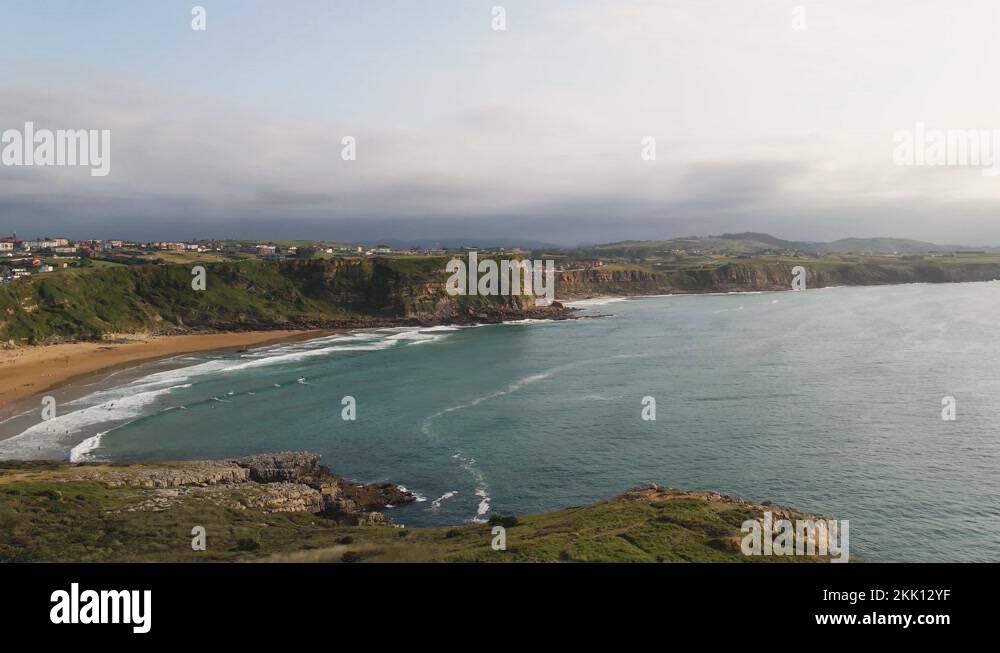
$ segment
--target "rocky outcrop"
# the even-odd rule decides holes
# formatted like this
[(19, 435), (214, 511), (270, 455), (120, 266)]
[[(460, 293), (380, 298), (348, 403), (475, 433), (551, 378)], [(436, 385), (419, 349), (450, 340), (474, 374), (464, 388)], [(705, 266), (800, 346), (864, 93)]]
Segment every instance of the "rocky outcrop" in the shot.
[(127, 467), (105, 466), (92, 467), (80, 466), (70, 480), (89, 480), (98, 481), (109, 487), (131, 487), (152, 489), (159, 488), (173, 488), (196, 485), (240, 484), (250, 480), (250, 471), (238, 466), (229, 461), (197, 461), (182, 463), (172, 463), (156, 465), (135, 465)]
[(573, 318), (573, 311), (564, 307), (560, 302), (554, 300), (550, 306), (523, 306), (487, 305), (479, 307), (466, 307), (452, 316), (449, 322), (464, 324), (489, 324), (528, 319), (564, 320)]
[(217, 504), (236, 509), (255, 509), (267, 512), (305, 512), (322, 515), (339, 522), (360, 525), (389, 523), (388, 519), (377, 511), (387, 507), (407, 504), (417, 500), (414, 495), (390, 483), (358, 484), (337, 476), (321, 464), (319, 455), (305, 452), (287, 452), (251, 456), (230, 460), (185, 462), (127, 466), (76, 466), (64, 479), (98, 481), (111, 488), (141, 488), (155, 491), (139, 503), (129, 507), (127, 511), (164, 511), (183, 497), (200, 496)]
[(319, 513), (323, 511), (325, 506), (323, 497), (319, 491), (304, 484), (285, 482), (260, 484), (246, 488), (241, 492), (239, 507), (258, 509), (268, 513), (279, 512), (298, 512)]
[(309, 480), (318, 480), (330, 473), (320, 465), (320, 456), (314, 453), (288, 453), (255, 455), (237, 459), (233, 462), (240, 467), (248, 470), (250, 480), (259, 483), (297, 482), (305, 483)]
[(344, 483), (339, 488), (338, 494), (330, 499), (331, 507), (348, 512), (363, 510), (373, 510), (390, 506), (402, 505), (413, 502), (416, 498), (411, 494), (390, 483), (383, 483), (364, 485), (359, 485)]
[(631, 489), (619, 497), (627, 501), (655, 502), (660, 501), (691, 499), (758, 508), (762, 508), (771, 513), (774, 519), (791, 519), (806, 518), (821, 519), (815, 515), (807, 515), (789, 507), (776, 504), (770, 501), (766, 501), (756, 504), (738, 496), (709, 491), (686, 491), (662, 486), (655, 483)]

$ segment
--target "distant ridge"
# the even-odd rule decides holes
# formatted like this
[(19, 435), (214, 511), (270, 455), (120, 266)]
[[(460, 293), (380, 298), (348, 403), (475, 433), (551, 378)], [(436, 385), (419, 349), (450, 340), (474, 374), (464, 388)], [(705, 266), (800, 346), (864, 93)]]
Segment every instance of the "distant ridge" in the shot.
[(906, 254), (952, 252), (1000, 252), (1000, 248), (991, 246), (942, 245), (918, 240), (886, 237), (866, 238), (847, 238), (829, 242), (791, 241), (760, 232), (742, 232), (738, 233), (726, 233), (715, 236), (696, 236), (654, 241), (625, 241), (593, 246), (598, 250), (644, 250), (648, 249), (710, 252), (734, 255), (762, 253), (772, 251), (791, 251), (812, 254), (844, 253), (849, 254)]

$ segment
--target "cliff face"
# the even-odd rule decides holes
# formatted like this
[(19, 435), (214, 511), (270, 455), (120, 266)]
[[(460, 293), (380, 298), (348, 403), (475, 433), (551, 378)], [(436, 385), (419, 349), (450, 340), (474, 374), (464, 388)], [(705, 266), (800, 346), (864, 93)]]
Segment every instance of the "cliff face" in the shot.
[(715, 268), (662, 272), (649, 269), (613, 269), (597, 268), (588, 270), (564, 272), (557, 276), (557, 292), (559, 297), (573, 297), (588, 294), (649, 294), (687, 292), (723, 292), (731, 290), (774, 290), (790, 288), (791, 266), (752, 263), (748, 264), (728, 264)]
[(662, 274), (648, 270), (637, 269), (615, 270), (596, 268), (595, 269), (560, 272), (556, 274), (556, 296), (561, 299), (597, 295), (655, 294), (671, 292), (672, 288), (667, 278)]
[(627, 295), (787, 290), (791, 288), (794, 267), (800, 265), (806, 269), (806, 288), (848, 285), (871, 285), (913, 283), (937, 283), (1000, 280), (1000, 262), (979, 262), (969, 263), (945, 260), (937, 262), (899, 260), (890, 262), (874, 262), (866, 261), (854, 263), (830, 262), (818, 259), (799, 262), (760, 260), (726, 263), (716, 267), (661, 271), (650, 268), (618, 269), (597, 268), (588, 270), (563, 272), (558, 275), (556, 289), (558, 298), (569, 298), (599, 295)]
[(191, 268), (184, 266), (139, 266), (52, 273), (0, 288), (0, 342), (10, 346), (78, 339), (98, 339), (105, 333), (144, 331), (166, 333), (199, 330), (247, 330), (360, 327), (402, 324), (488, 322), (529, 317), (565, 317), (567, 312), (557, 307), (537, 307), (532, 296), (450, 296), (446, 291), (446, 258), (416, 258), (412, 259), (320, 260), (272, 263), (250, 262), (206, 265), (206, 290), (193, 291)]

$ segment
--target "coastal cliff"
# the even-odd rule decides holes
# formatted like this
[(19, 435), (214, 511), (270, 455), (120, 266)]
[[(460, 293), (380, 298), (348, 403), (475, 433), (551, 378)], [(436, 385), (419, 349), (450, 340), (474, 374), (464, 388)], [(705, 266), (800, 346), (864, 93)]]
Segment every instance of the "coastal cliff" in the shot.
[(446, 292), (446, 258), (418, 258), (410, 259), (347, 259), (206, 264), (205, 290), (192, 289), (192, 267), (177, 265), (146, 265), (51, 273), (0, 288), (0, 343), (7, 347), (84, 340), (99, 340), (107, 334), (141, 332), (159, 334), (228, 331), (353, 328), (406, 325), (488, 323), (527, 318), (566, 318), (570, 312), (558, 305), (537, 307), (533, 295), (453, 296)]
[[(710, 492), (688, 492), (650, 485), (595, 504), (532, 516), (494, 516), (489, 523), (413, 529), (392, 523), (385, 514), (391, 507), (414, 501), (413, 495), (395, 484), (361, 485), (335, 475), (310, 453), (279, 453), (227, 460), (124, 465), (0, 461), (0, 561), (110, 562), (141, 561), (444, 562), (764, 562), (828, 561), (827, 556), (751, 557), (741, 554), (742, 523), (770, 514), (776, 519), (819, 519), (790, 509)], [(505, 549), (495, 549), (496, 525), (505, 528)], [(204, 536), (204, 548), (191, 546), (200, 531)]]
[[(206, 289), (192, 290), (192, 268), (180, 265), (137, 265), (52, 273), (0, 287), (0, 348), (74, 341), (96, 341), (115, 333), (168, 334), (490, 323), (530, 318), (567, 319), (573, 314), (558, 303), (540, 307), (532, 295), (449, 295), (447, 289), (446, 257), (415, 257), (411, 258), (331, 259), (273, 262), (254, 261), (206, 264)], [(806, 287), (985, 281), (1000, 279), (1000, 257), (837, 257), (702, 258), (671, 263), (616, 264), (556, 271), (555, 283), (556, 298), (570, 299), (604, 295), (631, 295), (788, 290), (796, 265), (806, 268)]]
[(800, 266), (806, 269), (806, 286), (813, 287), (989, 281), (1000, 278), (1000, 259), (981, 261), (968, 261), (960, 259), (891, 259), (886, 257), (860, 258), (856, 260), (798, 259), (768, 259), (732, 260), (711, 265), (674, 266), (638, 265), (615, 265), (559, 272), (556, 279), (557, 297), (564, 299), (601, 295), (633, 295), (790, 290), (794, 267)]

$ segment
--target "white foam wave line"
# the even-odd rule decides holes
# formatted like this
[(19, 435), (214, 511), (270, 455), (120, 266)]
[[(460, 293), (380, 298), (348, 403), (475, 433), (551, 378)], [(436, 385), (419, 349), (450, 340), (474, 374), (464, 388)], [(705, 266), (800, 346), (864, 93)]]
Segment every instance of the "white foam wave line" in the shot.
[(481, 500), (477, 510), (477, 516), (481, 517), (489, 513), (491, 509), (490, 503), (490, 499), (488, 497)]
[(562, 302), (563, 306), (576, 307), (601, 306), (622, 301), (626, 301), (629, 297), (603, 297), (601, 298), (596, 298)]
[(21, 412), (13, 415), (0, 421), (0, 425), (18, 418), (23, 417), (32, 413), (35, 413), (39, 409), (33, 407)]
[(440, 325), (431, 327), (406, 327), (387, 329), (385, 331), (393, 333), (385, 339), (392, 341), (407, 341), (409, 345), (424, 344), (439, 341), (451, 333), (473, 327), (463, 326)]
[(349, 344), (338, 346), (313, 348), (274, 346), (262, 349), (242, 357), (241, 362), (234, 363), (232, 359), (214, 359), (179, 368), (156, 372), (135, 380), (124, 386), (99, 391), (66, 403), (72, 406), (104, 401), (154, 389), (160, 386), (173, 386), (198, 377), (287, 362), (343, 351), (358, 351), (383, 349), (391, 345), (380, 343), (374, 334), (357, 333), (325, 337), (306, 342), (313, 345), (340, 342), (346, 343), (365, 341), (373, 341), (370, 346), (360, 346)]
[(411, 340), (415, 341), (428, 340), (437, 340), (442, 338), (445, 336), (428, 334), (418, 331), (414, 331), (410, 332), (405, 332), (397, 333), (387, 337), (386, 340), (395, 342), (398, 341), (407, 341)]
[(315, 357), (325, 356), (342, 352), (383, 350), (398, 344), (401, 339), (411, 344), (419, 344), (436, 340), (445, 336), (442, 332), (455, 331), (466, 327), (448, 326), (430, 327), (399, 327), (388, 330), (393, 334), (387, 337), (384, 331), (362, 331), (328, 336), (292, 345), (274, 345), (258, 349), (244, 355), (235, 364), (232, 358), (222, 358), (206, 360), (191, 357), (179, 358), (177, 360), (198, 360), (202, 361), (193, 365), (151, 373), (122, 386), (98, 391), (65, 403), (64, 405), (77, 406), (121, 400), (126, 397), (170, 387), (174, 387), (200, 377), (285, 363), (291, 363)]
[(376, 351), (386, 349), (395, 343), (383, 341), (377, 341), (367, 345), (343, 345), (296, 352), (259, 359), (230, 366), (221, 371), (227, 372), (236, 371), (289, 362), (296, 362), (313, 357), (324, 356), (337, 352), (358, 351)]
[[(106, 431), (98, 433), (94, 436), (87, 438), (79, 444), (71, 449), (69, 454), (70, 462), (84, 462), (93, 460), (93, 454), (100, 446), (105, 436), (112, 432), (125, 427), (137, 420), (131, 420), (122, 424), (116, 426)], [(170, 410), (176, 407), (170, 407), (163, 410)], [(177, 407), (186, 410), (184, 406)]]
[(254, 360), (265, 359), (289, 353), (306, 352), (324, 348), (329, 345), (340, 344), (349, 344), (377, 339), (378, 335), (371, 333), (355, 333), (353, 334), (344, 334), (319, 338), (299, 343), (273, 346), (250, 351), (241, 355), (241, 358)]
[(398, 489), (404, 493), (409, 492), (415, 497), (415, 501), (418, 503), (426, 502), (427, 498), (419, 493), (411, 490), (402, 485), (397, 485)]
[(458, 460), (464, 469), (469, 472), (477, 486), (474, 492), (475, 496), (479, 497), (480, 501), (477, 507), (477, 516), (467, 520), (474, 523), (481, 523), (482, 517), (490, 511), (491, 507), (491, 499), (488, 493), (489, 486), (486, 482), (485, 477), (475, 466), (477, 460), (465, 456), (460, 452), (453, 455), (452, 458)]
[[(235, 364), (232, 358), (221, 358), (206, 360), (193, 357), (178, 357), (177, 360), (200, 360), (196, 364), (152, 373), (135, 380), (124, 386), (102, 390), (70, 401), (65, 405), (84, 405), (108, 401), (190, 381), (199, 377), (272, 365), (296, 362), (310, 358), (329, 355), (341, 352), (364, 351), (378, 351), (397, 345), (399, 340), (406, 340), (410, 344), (419, 344), (443, 338), (445, 333), (471, 327), (442, 325), (431, 327), (400, 327), (371, 331), (360, 331), (323, 337), (291, 345), (273, 345), (255, 350), (243, 355)], [(386, 337), (385, 332), (393, 334)]]
[(525, 377), (511, 384), (505, 389), (479, 397), (467, 403), (449, 407), (432, 415), (427, 419), (430, 421), (449, 413), (476, 406), (484, 402), (516, 392), (525, 386), (551, 377), (554, 371), (549, 371)]
[(167, 394), (176, 389), (191, 387), (190, 383), (135, 394), (60, 415), (32, 426), (12, 437), (0, 442), (0, 458), (19, 458), (37, 456), (39, 451), (50, 453), (63, 450), (61, 444), (66, 438), (87, 428), (103, 424), (126, 421), (142, 416), (146, 406), (156, 401), (159, 397)]
[(449, 332), (462, 330), (463, 327), (458, 326), (446, 325), (439, 325), (437, 326), (427, 327), (422, 329), (423, 332), (431, 333), (438, 332)]
[(518, 320), (514, 320), (505, 322), (502, 324), (515, 325), (527, 325), (538, 324), (553, 323), (556, 321), (552, 319), (539, 319), (527, 318), (529, 319)]
[(526, 386), (550, 378), (561, 371), (598, 364), (620, 358), (648, 357), (648, 354), (623, 354), (610, 357), (603, 357), (574, 362), (552, 368), (546, 371), (524, 377), (510, 384), (507, 388), (476, 398), (471, 401), (441, 410), (425, 418), (420, 430), (426, 435), (430, 435), (430, 423), (439, 418), (450, 413), (479, 405), (484, 402), (514, 393)]
[(93, 436), (87, 438), (70, 450), (69, 457), (70, 462), (75, 463), (83, 462), (87, 460), (91, 459), (93, 452), (100, 447), (101, 441), (103, 437), (108, 432), (100, 432)]
[(439, 509), (441, 507), (441, 503), (457, 495), (459, 491), (448, 491), (440, 497), (436, 499), (431, 502), (431, 508), (435, 510)]
[(167, 387), (176, 387), (190, 380), (194, 377), (213, 373), (224, 370), (228, 363), (217, 360), (183, 368), (150, 374), (125, 385), (98, 391), (66, 403), (70, 406), (109, 402)]

